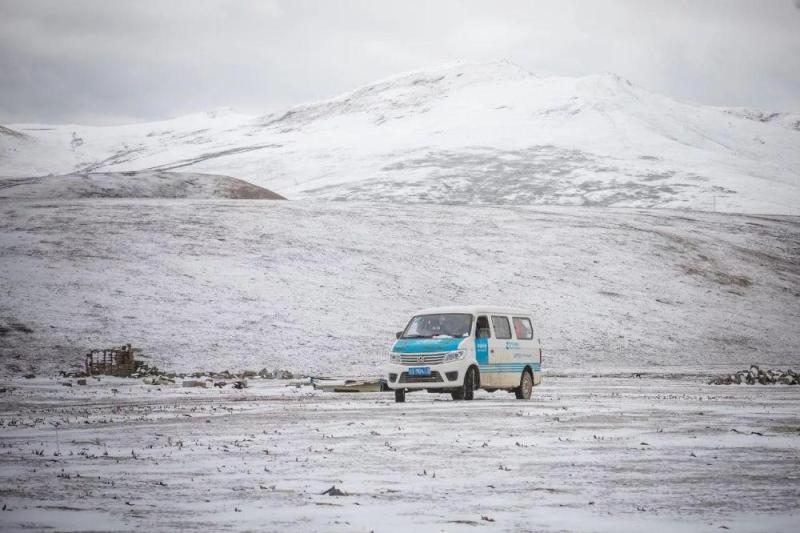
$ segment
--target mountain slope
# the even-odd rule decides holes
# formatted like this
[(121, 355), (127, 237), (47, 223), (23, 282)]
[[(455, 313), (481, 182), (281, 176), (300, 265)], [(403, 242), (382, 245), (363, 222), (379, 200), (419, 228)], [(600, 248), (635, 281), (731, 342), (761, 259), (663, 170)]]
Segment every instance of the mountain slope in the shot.
[(159, 171), (72, 174), (26, 178), (12, 178), (0, 179), (0, 199), (68, 199), (91, 198), (172, 198), (208, 199), (220, 198), (235, 199), (283, 199), (283, 197), (263, 188), (232, 177), (216, 175)]
[(460, 62), (428, 70), (399, 75), (333, 98), (254, 118), (229, 111), (196, 114), (169, 121), (114, 127), (13, 125), (9, 127), (25, 137), (0, 135), (0, 175), (19, 177), (55, 173), (148, 170), (174, 170), (234, 175), (292, 198), (309, 197), (462, 203), (551, 204), (671, 207), (793, 214), (799, 212), (796, 199), (800, 199), (800, 115), (704, 106), (656, 95), (612, 74), (573, 78), (537, 78), (509, 62), (475, 63)]
[(534, 311), (548, 370), (726, 365), (741, 368), (753, 363), (782, 368), (800, 365), (800, 224), (796, 217), (771, 217), (656, 210), (415, 205), (309, 201), (293, 202), (157, 200), (98, 200), (91, 202), (0, 202), (0, 374), (24, 371), (49, 372), (80, 365), (87, 350), (131, 342), (160, 367), (184, 371), (274, 367), (312, 373), (376, 375), (380, 370), (394, 336), (415, 310), (436, 305), (483, 302), (523, 307)]

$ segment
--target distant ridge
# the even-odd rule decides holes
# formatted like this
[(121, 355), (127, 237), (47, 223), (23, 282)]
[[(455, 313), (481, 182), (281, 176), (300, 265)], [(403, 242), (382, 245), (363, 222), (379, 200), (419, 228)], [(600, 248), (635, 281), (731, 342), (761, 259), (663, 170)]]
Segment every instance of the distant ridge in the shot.
[(29, 178), (12, 178), (0, 179), (0, 199), (68, 199), (91, 198), (147, 198), (151, 199), (168, 198), (211, 199), (215, 198), (234, 199), (285, 199), (284, 197), (266, 189), (232, 177), (206, 174), (154, 171), (72, 174)]
[(19, 139), (23, 139), (26, 138), (26, 135), (9, 128), (0, 125), (0, 136), (3, 135), (11, 137), (15, 137)]
[(163, 170), (236, 176), (290, 198), (418, 202), (461, 204), (560, 205), (679, 208), (755, 213), (800, 214), (800, 114), (708, 106), (658, 95), (612, 73), (573, 78), (565, 77), (539, 78), (510, 61), (461, 61), (390, 77), (337, 96), (254, 117), (225, 109), (163, 121), (110, 127), (16, 124), (3, 129), (20, 135), (0, 134), (0, 176), (21, 178), (54, 174)]

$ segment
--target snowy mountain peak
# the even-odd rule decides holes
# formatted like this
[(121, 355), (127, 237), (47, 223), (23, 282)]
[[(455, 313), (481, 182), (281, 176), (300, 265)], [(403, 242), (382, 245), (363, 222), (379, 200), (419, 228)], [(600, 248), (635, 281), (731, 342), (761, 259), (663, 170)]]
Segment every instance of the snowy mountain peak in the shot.
[[(11, 125), (0, 137), (0, 176), (19, 177), (92, 172), (171, 171), (207, 173), (241, 178), (288, 197), (481, 204), (558, 204), (604, 206), (667, 207), (796, 214), (800, 198), (800, 116), (705, 106), (654, 94), (613, 73), (579, 77), (537, 78), (511, 61), (461, 61), (392, 76), (335, 97), (255, 118), (228, 110), (196, 114), (162, 122), (114, 127)], [(10, 131), (27, 136), (24, 141)]]
[(394, 75), (375, 82), (367, 86), (387, 84), (403, 85), (405, 84), (416, 85), (447, 80), (460, 79), (465, 82), (495, 82), (535, 78), (533, 74), (512, 61), (506, 59), (481, 61), (469, 60), (459, 60), (428, 68), (411, 71)]
[(629, 80), (611, 72), (604, 73), (590, 75), (579, 78), (584, 85), (597, 87), (612, 92), (627, 92), (633, 90), (643, 90), (635, 85)]
[(226, 107), (222, 107), (206, 111), (205, 113), (207, 117), (211, 119), (228, 117), (233, 116), (243, 116), (243, 114), (233, 107), (229, 106), (224, 106)]
[(379, 118), (404, 108), (416, 108), (423, 107), (438, 99), (445, 98), (451, 93), (457, 90), (478, 85), (501, 85), (507, 82), (536, 79), (534, 75), (509, 60), (481, 61), (460, 60), (431, 68), (413, 71), (388, 77), (335, 97), (325, 100), (293, 107), (284, 113), (275, 113), (261, 117), (255, 122), (259, 125), (265, 126), (283, 122), (302, 123), (317, 119), (325, 115), (366, 112), (376, 114)]

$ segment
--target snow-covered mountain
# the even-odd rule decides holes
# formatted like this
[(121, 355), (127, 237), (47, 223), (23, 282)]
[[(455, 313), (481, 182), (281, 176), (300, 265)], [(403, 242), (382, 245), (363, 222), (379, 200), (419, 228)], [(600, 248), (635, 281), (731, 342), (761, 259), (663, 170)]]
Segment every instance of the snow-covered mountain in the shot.
[(253, 117), (226, 110), (197, 114), (166, 121), (113, 127), (15, 124), (0, 128), (0, 176), (21, 177), (87, 172), (174, 170), (234, 176), (292, 198), (375, 199), (453, 203), (594, 205), (684, 207), (708, 210), (800, 214), (800, 115), (700, 105), (653, 94), (613, 74), (573, 78), (537, 78), (509, 61), (483, 63), (460, 62), (392, 77), (327, 100), (298, 106), (277, 113)]

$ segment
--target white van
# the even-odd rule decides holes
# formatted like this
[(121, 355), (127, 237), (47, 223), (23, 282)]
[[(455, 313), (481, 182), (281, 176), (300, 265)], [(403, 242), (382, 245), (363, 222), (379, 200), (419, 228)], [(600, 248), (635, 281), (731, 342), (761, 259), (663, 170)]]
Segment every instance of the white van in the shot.
[(451, 394), (453, 399), (471, 400), (476, 389), (513, 391), (518, 399), (530, 399), (533, 386), (541, 383), (542, 352), (539, 341), (534, 339), (532, 315), (525, 310), (499, 307), (477, 306), (459, 306), (424, 309), (415, 314), (404, 330), (396, 334), (397, 339), (391, 350), (386, 379), (389, 388), (394, 390), (396, 402), (404, 402), (406, 391), (424, 390)]

